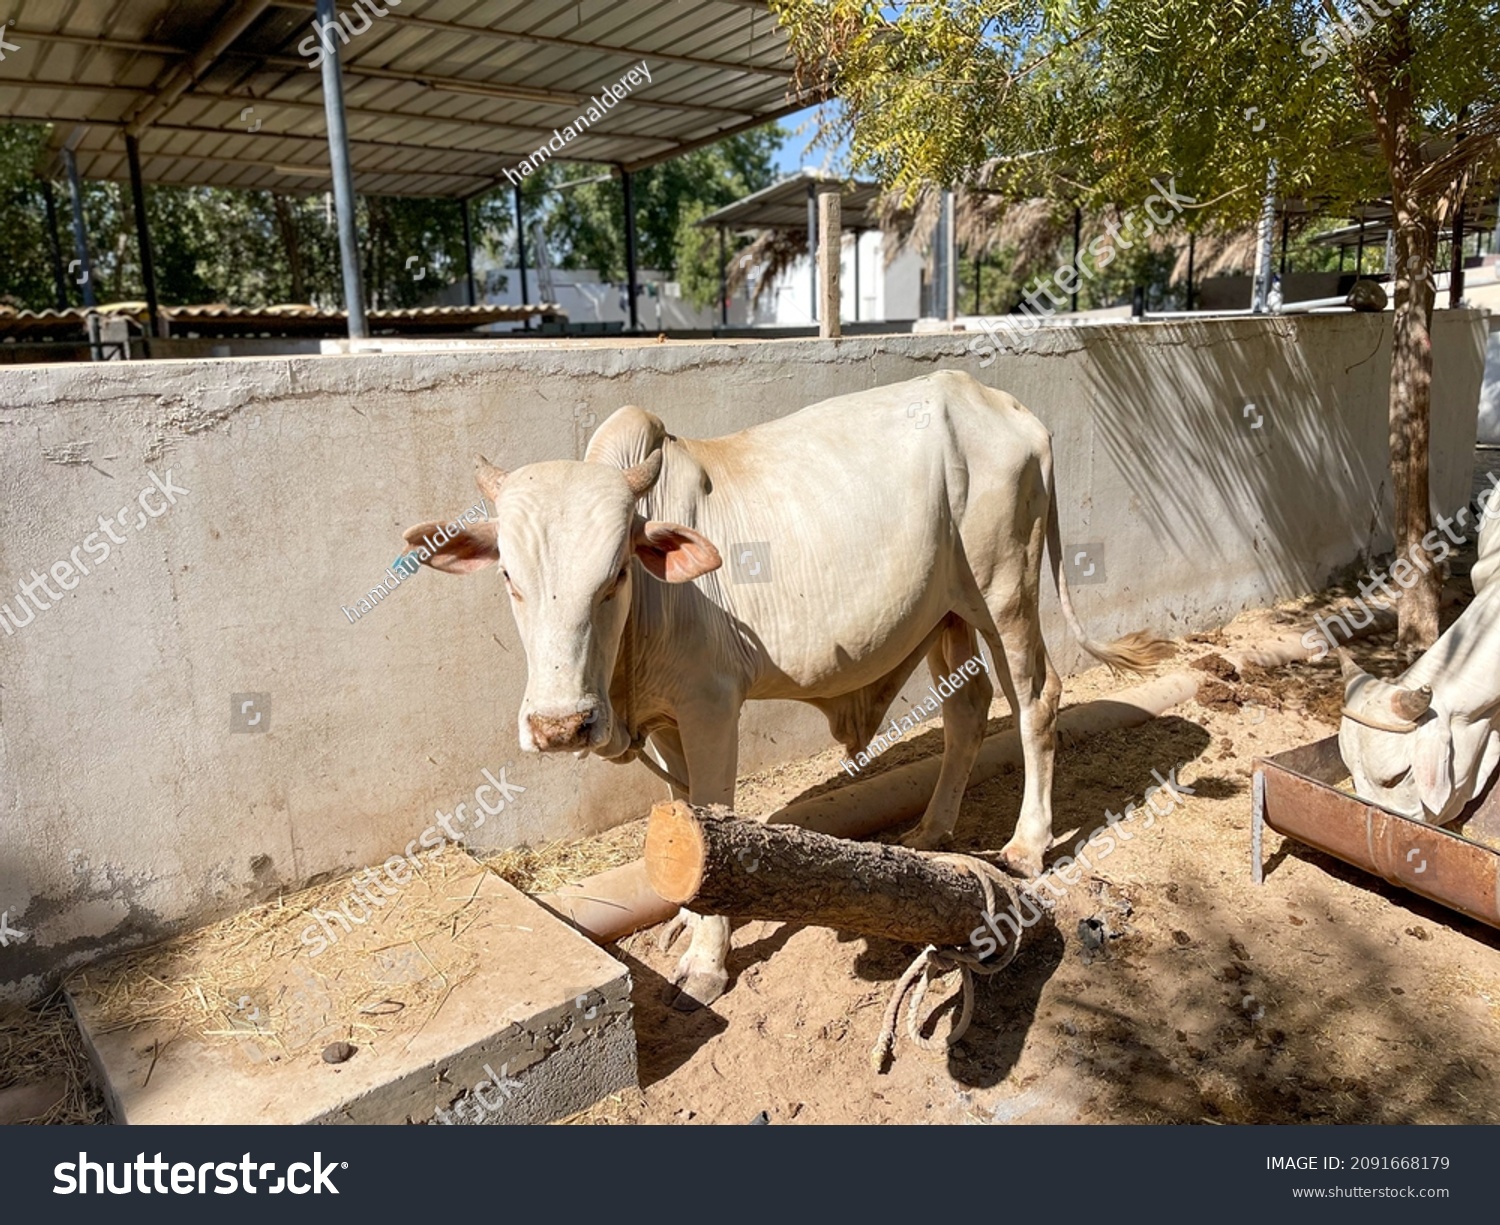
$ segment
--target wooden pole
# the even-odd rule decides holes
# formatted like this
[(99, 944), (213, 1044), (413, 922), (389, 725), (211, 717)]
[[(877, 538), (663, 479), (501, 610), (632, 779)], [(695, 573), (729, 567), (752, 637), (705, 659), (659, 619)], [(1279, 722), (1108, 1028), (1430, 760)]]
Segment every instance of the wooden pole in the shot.
[(841, 183), (819, 184), (817, 196), (818, 214), (818, 240), (816, 273), (818, 284), (818, 317), (820, 338), (837, 338), (841, 336)]
[[(672, 800), (654, 805), (646, 837), (645, 860), (650, 885), (662, 899), (706, 913), (816, 925), (868, 936), (943, 946), (967, 946), (976, 930), (984, 927), (985, 893), (980, 882), (971, 872), (933, 855), (884, 844), (854, 842), (786, 825), (768, 825), (736, 818), (726, 809), (711, 810)], [(996, 909), (1005, 914), (1016, 900), (1003, 884), (992, 883)]]

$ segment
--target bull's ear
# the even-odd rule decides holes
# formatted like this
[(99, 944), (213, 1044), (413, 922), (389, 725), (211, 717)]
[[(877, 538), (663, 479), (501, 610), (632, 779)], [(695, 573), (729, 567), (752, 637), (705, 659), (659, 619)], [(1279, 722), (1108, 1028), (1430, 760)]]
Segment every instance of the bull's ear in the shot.
[(718, 569), (723, 562), (715, 546), (699, 533), (680, 525), (659, 521), (646, 521), (637, 516), (632, 548), (650, 574), (660, 580), (673, 583), (687, 582)]
[[(498, 563), (499, 555), (496, 527), (492, 520), (461, 528), (456, 535), (447, 536), (448, 525), (438, 522), (427, 522), (409, 528), (403, 534), (406, 542), (418, 551), (421, 563), (443, 572), (455, 574), (468, 574)], [(445, 538), (442, 544), (432, 544), (441, 533)]]
[(1447, 716), (1440, 709), (1434, 718), (1420, 726), (1413, 735), (1415, 741), (1412, 760), (1413, 775), (1423, 807), (1436, 817), (1441, 817), (1452, 796), (1454, 788), (1452, 728)]

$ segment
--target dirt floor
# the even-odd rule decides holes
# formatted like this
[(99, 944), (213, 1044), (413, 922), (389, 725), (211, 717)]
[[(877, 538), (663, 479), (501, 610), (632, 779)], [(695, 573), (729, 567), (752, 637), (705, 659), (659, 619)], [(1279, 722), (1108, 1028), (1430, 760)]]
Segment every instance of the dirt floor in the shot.
[[(770, 922), (736, 924), (727, 993), (708, 1009), (684, 1014), (664, 1003), (666, 979), (686, 943), (661, 950), (659, 927), (629, 936), (615, 950), (633, 972), (641, 1089), (610, 1098), (571, 1121), (582, 1123), (1344, 1122), (1500, 1122), (1500, 934), (1267, 831), (1265, 885), (1250, 882), (1251, 761), (1334, 733), (1341, 697), (1336, 660), (1235, 674), (1219, 653), (1312, 627), (1313, 616), (1352, 591), (1348, 588), (1242, 616), (1222, 631), (1189, 639), (1166, 671), (1196, 662), (1204, 673), (1199, 698), (1148, 724), (1060, 746), (1055, 791), (1057, 858), (1171, 771), (1189, 796), (1093, 866), (1024, 937), (1017, 959), (1001, 974), (980, 981), (974, 1026), (946, 1056), (928, 1056), (901, 1038), (886, 1073), (872, 1072), (870, 1054), (892, 986), (918, 951), (916, 947)], [(56, 1007), (0, 1023), (0, 1087), (66, 1078), (72, 1090), (42, 1121), (87, 1121), (103, 1117)], [(510, 852), (490, 862), (516, 884), (539, 891), (640, 855), (644, 821), (565, 848)], [(1019, 808), (1020, 770), (1009, 770), (967, 793), (953, 849), (985, 857), (1008, 840)], [(737, 810), (754, 817), (841, 784), (837, 751), (739, 780)], [(878, 757), (866, 777), (941, 750), (941, 731), (933, 726)], [(1123, 684), (1100, 668), (1065, 682), (1065, 706), (1106, 695)], [(1354, 643), (1354, 655), (1373, 673), (1399, 673), (1389, 635)], [(1010, 725), (1003, 699), (996, 699), (990, 733)], [(1461, 579), (1444, 618), (1457, 616), (1468, 591)], [(933, 990), (931, 1005), (954, 995), (952, 977)], [(945, 1031), (954, 1009), (944, 1004), (935, 1023)], [(26, 1069), (5, 1060), (25, 1047)]]
[[(1221, 677), (1216, 653), (1307, 627), (1335, 593), (1242, 617), (1222, 632), (1186, 642), (1178, 662), (1201, 660), (1206, 675), (1200, 698), (1145, 726), (1090, 738), (1060, 750), (1055, 793), (1058, 841), (1049, 866), (1088, 833), (1171, 771), (1193, 794), (1095, 867), (1026, 935), (1011, 967), (979, 984), (975, 1023), (951, 1054), (929, 1057), (902, 1039), (886, 1074), (871, 1072), (870, 1054), (892, 986), (917, 948), (765, 921), (735, 926), (728, 992), (707, 1010), (686, 1014), (664, 1005), (663, 988), (684, 943), (664, 953), (657, 928), (626, 938), (617, 950), (634, 973), (641, 1090), (602, 1102), (575, 1121), (597, 1123), (883, 1123), (1027, 1122), (1484, 1123), (1500, 1122), (1500, 934), (1267, 831), (1265, 885), (1250, 882), (1251, 760), (1335, 733), (1341, 692), (1336, 661)], [(1013, 769), (968, 793), (953, 849), (983, 855), (1005, 844), (1018, 812), (1021, 774)], [(745, 815), (761, 815), (839, 783), (838, 754), (741, 779), (736, 808)], [(1067, 680), (1065, 705), (1104, 695), (1121, 684), (1101, 669)], [(1389, 635), (1355, 643), (1353, 652), (1367, 670), (1397, 674)], [(879, 758), (878, 771), (941, 748), (940, 731), (929, 732)], [(611, 835), (623, 852), (644, 836), (639, 823)], [(998, 699), (990, 732), (1010, 725)]]

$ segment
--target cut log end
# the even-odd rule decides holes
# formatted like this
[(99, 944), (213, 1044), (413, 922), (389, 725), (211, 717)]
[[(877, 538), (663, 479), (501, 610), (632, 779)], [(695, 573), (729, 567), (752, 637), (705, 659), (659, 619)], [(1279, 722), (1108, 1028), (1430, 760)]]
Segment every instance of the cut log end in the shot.
[(653, 806), (646, 839), (645, 858), (649, 883), (661, 898), (699, 913), (823, 926), (856, 934), (941, 947), (964, 947), (982, 927), (989, 897), (998, 911), (1013, 901), (1008, 885), (982, 863), (970, 865), (896, 846), (849, 841), (798, 828), (737, 819), (727, 808), (705, 809), (674, 801)]
[(649, 883), (654, 891), (665, 900), (680, 905), (690, 902), (702, 887), (706, 853), (703, 829), (686, 803), (675, 800), (654, 803), (650, 816), (645, 846), (645, 858)]

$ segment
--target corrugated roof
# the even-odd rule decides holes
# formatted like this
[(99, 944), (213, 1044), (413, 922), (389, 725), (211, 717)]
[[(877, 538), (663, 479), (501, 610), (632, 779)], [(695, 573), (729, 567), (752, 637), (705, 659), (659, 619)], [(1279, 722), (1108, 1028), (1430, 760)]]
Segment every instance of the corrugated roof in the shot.
[[(345, 310), (321, 309), (297, 303), (254, 309), (215, 304), (160, 308), (160, 314), (172, 334), (235, 335), (270, 333), (281, 335), (342, 335), (348, 324)], [(567, 316), (559, 305), (558, 304), (454, 306), (368, 311), (372, 333), (396, 331), (406, 335), (463, 331), (498, 322), (517, 322), (539, 315)], [(0, 340), (50, 337), (58, 340), (86, 337), (88, 308), (33, 311), (0, 306)], [(145, 327), (148, 312), (144, 302), (109, 303), (95, 309), (103, 316), (125, 316)]]
[[(467, 196), (508, 180), (502, 176), (573, 120), (642, 59), (651, 75), (566, 146), (569, 160), (643, 167), (797, 110), (806, 102), (790, 96), (792, 71), (785, 40), (764, 0), (366, 0), (341, 6), (345, 30), (324, 36), (340, 45), (356, 187), (369, 194)], [(10, 0), (0, 81), (0, 120), (53, 122), (57, 144), (72, 140), (85, 178), (127, 179), (123, 132), (139, 135), (146, 181), (307, 192), (329, 187), (321, 73), (309, 65), (316, 54), (315, 0)]]
[[(731, 229), (762, 230), (806, 230), (808, 222), (808, 190), (816, 182), (830, 180), (829, 176), (805, 169), (768, 187), (744, 197), (704, 217), (698, 224), (704, 227), (724, 226)], [(847, 230), (880, 228), (876, 206), (881, 193), (879, 185), (872, 182), (853, 180), (845, 183), (841, 195), (841, 226)]]

